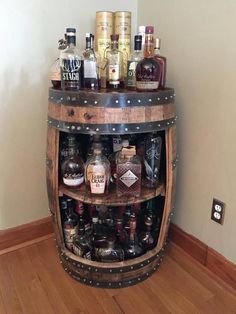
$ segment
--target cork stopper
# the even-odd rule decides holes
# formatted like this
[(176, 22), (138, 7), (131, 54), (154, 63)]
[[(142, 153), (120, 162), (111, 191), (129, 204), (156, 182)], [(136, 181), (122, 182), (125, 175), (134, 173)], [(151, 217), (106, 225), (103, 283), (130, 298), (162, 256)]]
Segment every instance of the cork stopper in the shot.
[(121, 151), (121, 153), (123, 156), (124, 157), (129, 158), (129, 159), (136, 155), (136, 147), (134, 146), (129, 146), (127, 147), (123, 147)]

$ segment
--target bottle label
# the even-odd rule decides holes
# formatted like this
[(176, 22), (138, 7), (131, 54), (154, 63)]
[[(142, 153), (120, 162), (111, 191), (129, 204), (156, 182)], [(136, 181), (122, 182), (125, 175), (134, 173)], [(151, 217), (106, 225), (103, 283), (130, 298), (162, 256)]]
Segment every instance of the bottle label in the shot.
[(129, 170), (123, 174), (119, 179), (128, 187), (131, 187), (134, 183), (138, 181), (138, 177), (130, 170)]
[(96, 79), (97, 77), (96, 65), (96, 61), (88, 60), (84, 60), (84, 78), (92, 78)]
[(146, 80), (148, 81), (136, 81), (136, 86), (138, 89), (149, 90), (157, 89), (159, 85), (159, 82), (157, 81), (150, 81)]
[(65, 238), (66, 247), (70, 250), (72, 250), (73, 246), (73, 241), (76, 236), (77, 236), (78, 232), (78, 227), (76, 226), (72, 228), (64, 228), (64, 232)]
[(127, 86), (131, 87), (135, 87), (136, 85), (136, 68), (137, 62), (135, 61), (128, 61), (127, 70)]
[(110, 85), (111, 84), (118, 84), (120, 83), (119, 76), (120, 76), (119, 69), (119, 65), (117, 64), (115, 65), (109, 65), (109, 69), (108, 73), (109, 77), (108, 77)]
[(94, 194), (104, 194), (105, 190), (106, 182), (106, 176), (104, 167), (99, 165), (94, 165), (93, 168), (92, 172), (90, 176), (90, 183), (91, 193)]
[(61, 79), (64, 81), (80, 81), (79, 72), (81, 65), (81, 61), (78, 59), (62, 59), (61, 62)]
[(63, 181), (65, 185), (70, 186), (77, 186), (81, 185), (84, 181), (84, 176), (81, 176), (80, 174), (76, 176), (77, 175), (73, 175), (73, 176), (65, 174), (63, 178)]

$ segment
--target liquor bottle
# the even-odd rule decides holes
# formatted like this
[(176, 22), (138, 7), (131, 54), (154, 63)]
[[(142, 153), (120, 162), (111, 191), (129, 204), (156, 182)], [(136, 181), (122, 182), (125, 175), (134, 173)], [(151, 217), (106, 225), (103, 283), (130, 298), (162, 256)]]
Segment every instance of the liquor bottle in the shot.
[(145, 28), (147, 27), (142, 25), (138, 27), (138, 35), (141, 35), (142, 37), (142, 54), (144, 50), (145, 40)]
[(138, 91), (155, 91), (157, 90), (159, 86), (161, 70), (160, 65), (155, 59), (154, 56), (154, 36), (153, 38), (154, 28), (151, 26), (147, 26), (145, 29), (145, 37), (144, 58), (139, 62), (138, 63), (136, 69), (136, 87)]
[(124, 252), (122, 248), (116, 245), (115, 244), (115, 236), (110, 235), (106, 237), (106, 238), (102, 245), (98, 248), (96, 253), (97, 257), (97, 259), (101, 262), (119, 262), (124, 260)]
[[(111, 182), (115, 182), (117, 177), (116, 170), (116, 166), (118, 158), (120, 151), (117, 152), (113, 152), (108, 158), (109, 162), (110, 162), (111, 174)], [(129, 140), (127, 139), (123, 139), (120, 146), (120, 150), (123, 148), (121, 147), (128, 147), (129, 145)]]
[(128, 196), (139, 196), (141, 191), (141, 163), (140, 159), (136, 154), (135, 150), (135, 146), (130, 146), (122, 149), (117, 159), (116, 172), (117, 176), (116, 183), (116, 190), (118, 197), (123, 195)]
[(91, 220), (88, 212), (84, 206), (84, 205), (81, 201), (77, 201), (76, 204), (75, 212), (77, 213), (78, 217), (78, 225), (82, 219), (84, 225), (85, 231), (86, 234), (90, 234), (92, 232), (91, 225)]
[(161, 40), (160, 38), (156, 38), (155, 43), (154, 53), (154, 57), (159, 63), (161, 67), (160, 83), (159, 86), (160, 89), (164, 89), (165, 87), (166, 81), (166, 77), (167, 61), (166, 57), (165, 57), (160, 54)]
[(75, 188), (79, 187), (84, 181), (84, 165), (82, 159), (77, 154), (77, 150), (78, 148), (76, 144), (75, 138), (72, 134), (72, 136), (68, 136), (68, 142), (69, 154), (62, 164), (61, 169), (62, 174), (63, 182), (65, 185), (70, 187)]
[(83, 70), (84, 74), (83, 81), (83, 87), (87, 89), (91, 89), (94, 90), (98, 89), (98, 69), (97, 58), (94, 51), (93, 47), (94, 35), (90, 34), (91, 33), (86, 33), (86, 47), (84, 51), (83, 52)]
[(110, 178), (110, 164), (108, 160), (102, 153), (102, 145), (99, 143), (94, 143), (93, 146), (93, 154), (87, 161), (85, 167), (85, 182), (89, 189), (92, 194), (103, 194), (108, 191), (108, 189)]
[(76, 146), (75, 151), (76, 149), (76, 155), (79, 155), (79, 145), (77, 141), (76, 136), (73, 134), (67, 133), (69, 134), (61, 133), (60, 146), (60, 150), (59, 154), (60, 158), (60, 165), (62, 165), (62, 164), (66, 158), (68, 158), (70, 152), (69, 151), (69, 139), (73, 137), (74, 137), (73, 142), (74, 140), (74, 145)]
[(128, 239), (128, 235), (126, 231), (124, 230), (123, 225), (123, 219), (121, 218), (116, 218), (115, 221), (115, 227), (116, 235), (118, 242), (121, 246), (125, 246), (123, 245), (127, 244)]
[[(60, 58), (58, 57), (54, 62), (51, 67), (50, 72), (50, 77), (53, 88), (58, 89), (62, 88), (61, 87), (61, 79), (60, 62)], [(59, 43), (58, 50), (60, 51), (65, 49), (66, 47), (66, 39), (60, 39), (58, 42)], [(64, 37), (66, 38), (66, 36)]]
[(123, 215), (123, 227), (127, 234), (127, 236), (130, 232), (130, 221), (132, 213), (132, 207), (131, 205), (127, 205), (125, 209), (125, 211)]
[(111, 48), (106, 51), (107, 67), (107, 87), (110, 88), (115, 89), (124, 87), (124, 83), (123, 62), (123, 53), (119, 50), (118, 49), (118, 45), (119, 35), (111, 35)]
[(92, 245), (89, 238), (86, 234), (85, 232), (85, 228), (84, 224), (83, 219), (81, 219), (79, 224), (78, 225), (78, 235), (74, 238), (73, 243), (73, 253), (78, 256), (91, 260), (92, 252)]
[(151, 232), (153, 221), (152, 222), (152, 217), (148, 216), (147, 215), (144, 222), (145, 226), (145, 230), (140, 233), (139, 238), (139, 242), (144, 252), (146, 252), (146, 251), (154, 248), (155, 242)]
[(124, 250), (125, 255), (125, 259), (130, 259), (135, 258), (141, 255), (142, 255), (143, 251), (140, 245), (138, 244), (136, 234), (136, 217), (131, 217), (130, 222), (130, 231), (128, 243), (125, 247)]
[(146, 180), (143, 180), (143, 185), (144, 185), (151, 188), (157, 187), (159, 180), (160, 161), (161, 155), (162, 140), (161, 137), (156, 134), (152, 134), (150, 133), (146, 139), (145, 142), (145, 153), (143, 161), (144, 163), (144, 167)]
[(75, 28), (67, 28), (66, 30), (67, 42), (67, 48), (61, 51), (60, 58), (61, 77), (61, 81), (62, 89), (65, 90), (76, 90), (80, 89), (81, 85), (81, 76), (80, 72), (81, 64), (81, 58), (78, 51), (76, 47), (76, 32)]
[(77, 216), (74, 212), (74, 207), (73, 200), (69, 198), (67, 200), (67, 210), (65, 214), (66, 218), (66, 219), (63, 224), (64, 235), (65, 239), (65, 244), (67, 248), (71, 251), (72, 251), (73, 245), (73, 241), (76, 236), (77, 236), (78, 232), (78, 224)]
[(139, 61), (143, 59), (142, 44), (142, 36), (140, 35), (136, 35), (134, 38), (134, 52), (133, 52), (128, 60), (127, 69), (127, 80), (126, 82), (127, 88), (132, 89), (136, 89), (136, 67)]

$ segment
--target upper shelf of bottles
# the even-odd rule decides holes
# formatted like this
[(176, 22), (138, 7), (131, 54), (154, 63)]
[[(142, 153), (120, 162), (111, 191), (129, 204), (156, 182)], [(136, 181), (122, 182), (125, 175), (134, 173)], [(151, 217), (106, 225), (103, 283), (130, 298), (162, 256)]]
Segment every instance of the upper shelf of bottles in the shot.
[(115, 134), (136, 133), (151, 132), (168, 128), (176, 123), (176, 116), (174, 102), (175, 95), (173, 88), (168, 88), (155, 92), (142, 92), (123, 90), (114, 92), (102, 90), (103, 91), (88, 91), (84, 90), (78, 91), (66, 91), (50, 88), (49, 93), (48, 124), (60, 130), (68, 132), (108, 134)]
[(140, 196), (136, 197), (129, 196), (117, 196), (115, 186), (112, 186), (108, 194), (98, 195), (93, 194), (89, 193), (84, 184), (77, 189), (70, 188), (65, 186), (64, 184), (60, 184), (59, 189), (60, 193), (68, 196), (72, 198), (83, 202), (83, 203), (100, 205), (113, 206), (123, 206), (131, 204), (140, 203), (148, 200), (160, 195), (165, 196), (165, 188), (164, 184), (161, 180), (156, 188), (152, 188), (142, 187)]

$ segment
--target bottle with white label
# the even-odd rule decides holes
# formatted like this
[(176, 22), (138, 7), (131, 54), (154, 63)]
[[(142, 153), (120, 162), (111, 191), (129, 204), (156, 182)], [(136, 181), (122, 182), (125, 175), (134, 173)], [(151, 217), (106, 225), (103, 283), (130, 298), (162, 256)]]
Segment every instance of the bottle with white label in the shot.
[(130, 146), (126, 147), (123, 147), (117, 158), (116, 173), (117, 177), (116, 182), (116, 187), (117, 195), (120, 196), (124, 195), (127, 196), (139, 196), (141, 191), (141, 162), (140, 157), (136, 155), (136, 151), (135, 146)]
[(83, 52), (83, 73), (84, 71), (83, 80), (83, 87), (87, 89), (98, 89), (98, 62), (97, 57), (94, 51), (93, 47), (94, 35), (90, 34), (91, 33), (86, 33), (86, 48)]
[(85, 167), (85, 182), (87, 186), (92, 194), (105, 194), (108, 190), (109, 183), (110, 179), (110, 163), (106, 157), (102, 154), (102, 144), (100, 143), (94, 143), (93, 146), (93, 154), (87, 161)]
[(124, 69), (123, 58), (123, 54), (118, 48), (119, 35), (111, 35), (111, 47), (110, 49), (106, 51), (107, 67), (107, 76), (106, 74), (107, 80), (107, 87), (110, 88), (115, 89), (124, 87)]
[(68, 137), (68, 156), (64, 161), (62, 164), (61, 169), (62, 174), (63, 182), (66, 186), (73, 188), (78, 188), (84, 181), (84, 164), (81, 157), (78, 154), (78, 147), (76, 143), (76, 139), (74, 135), (70, 134)]

